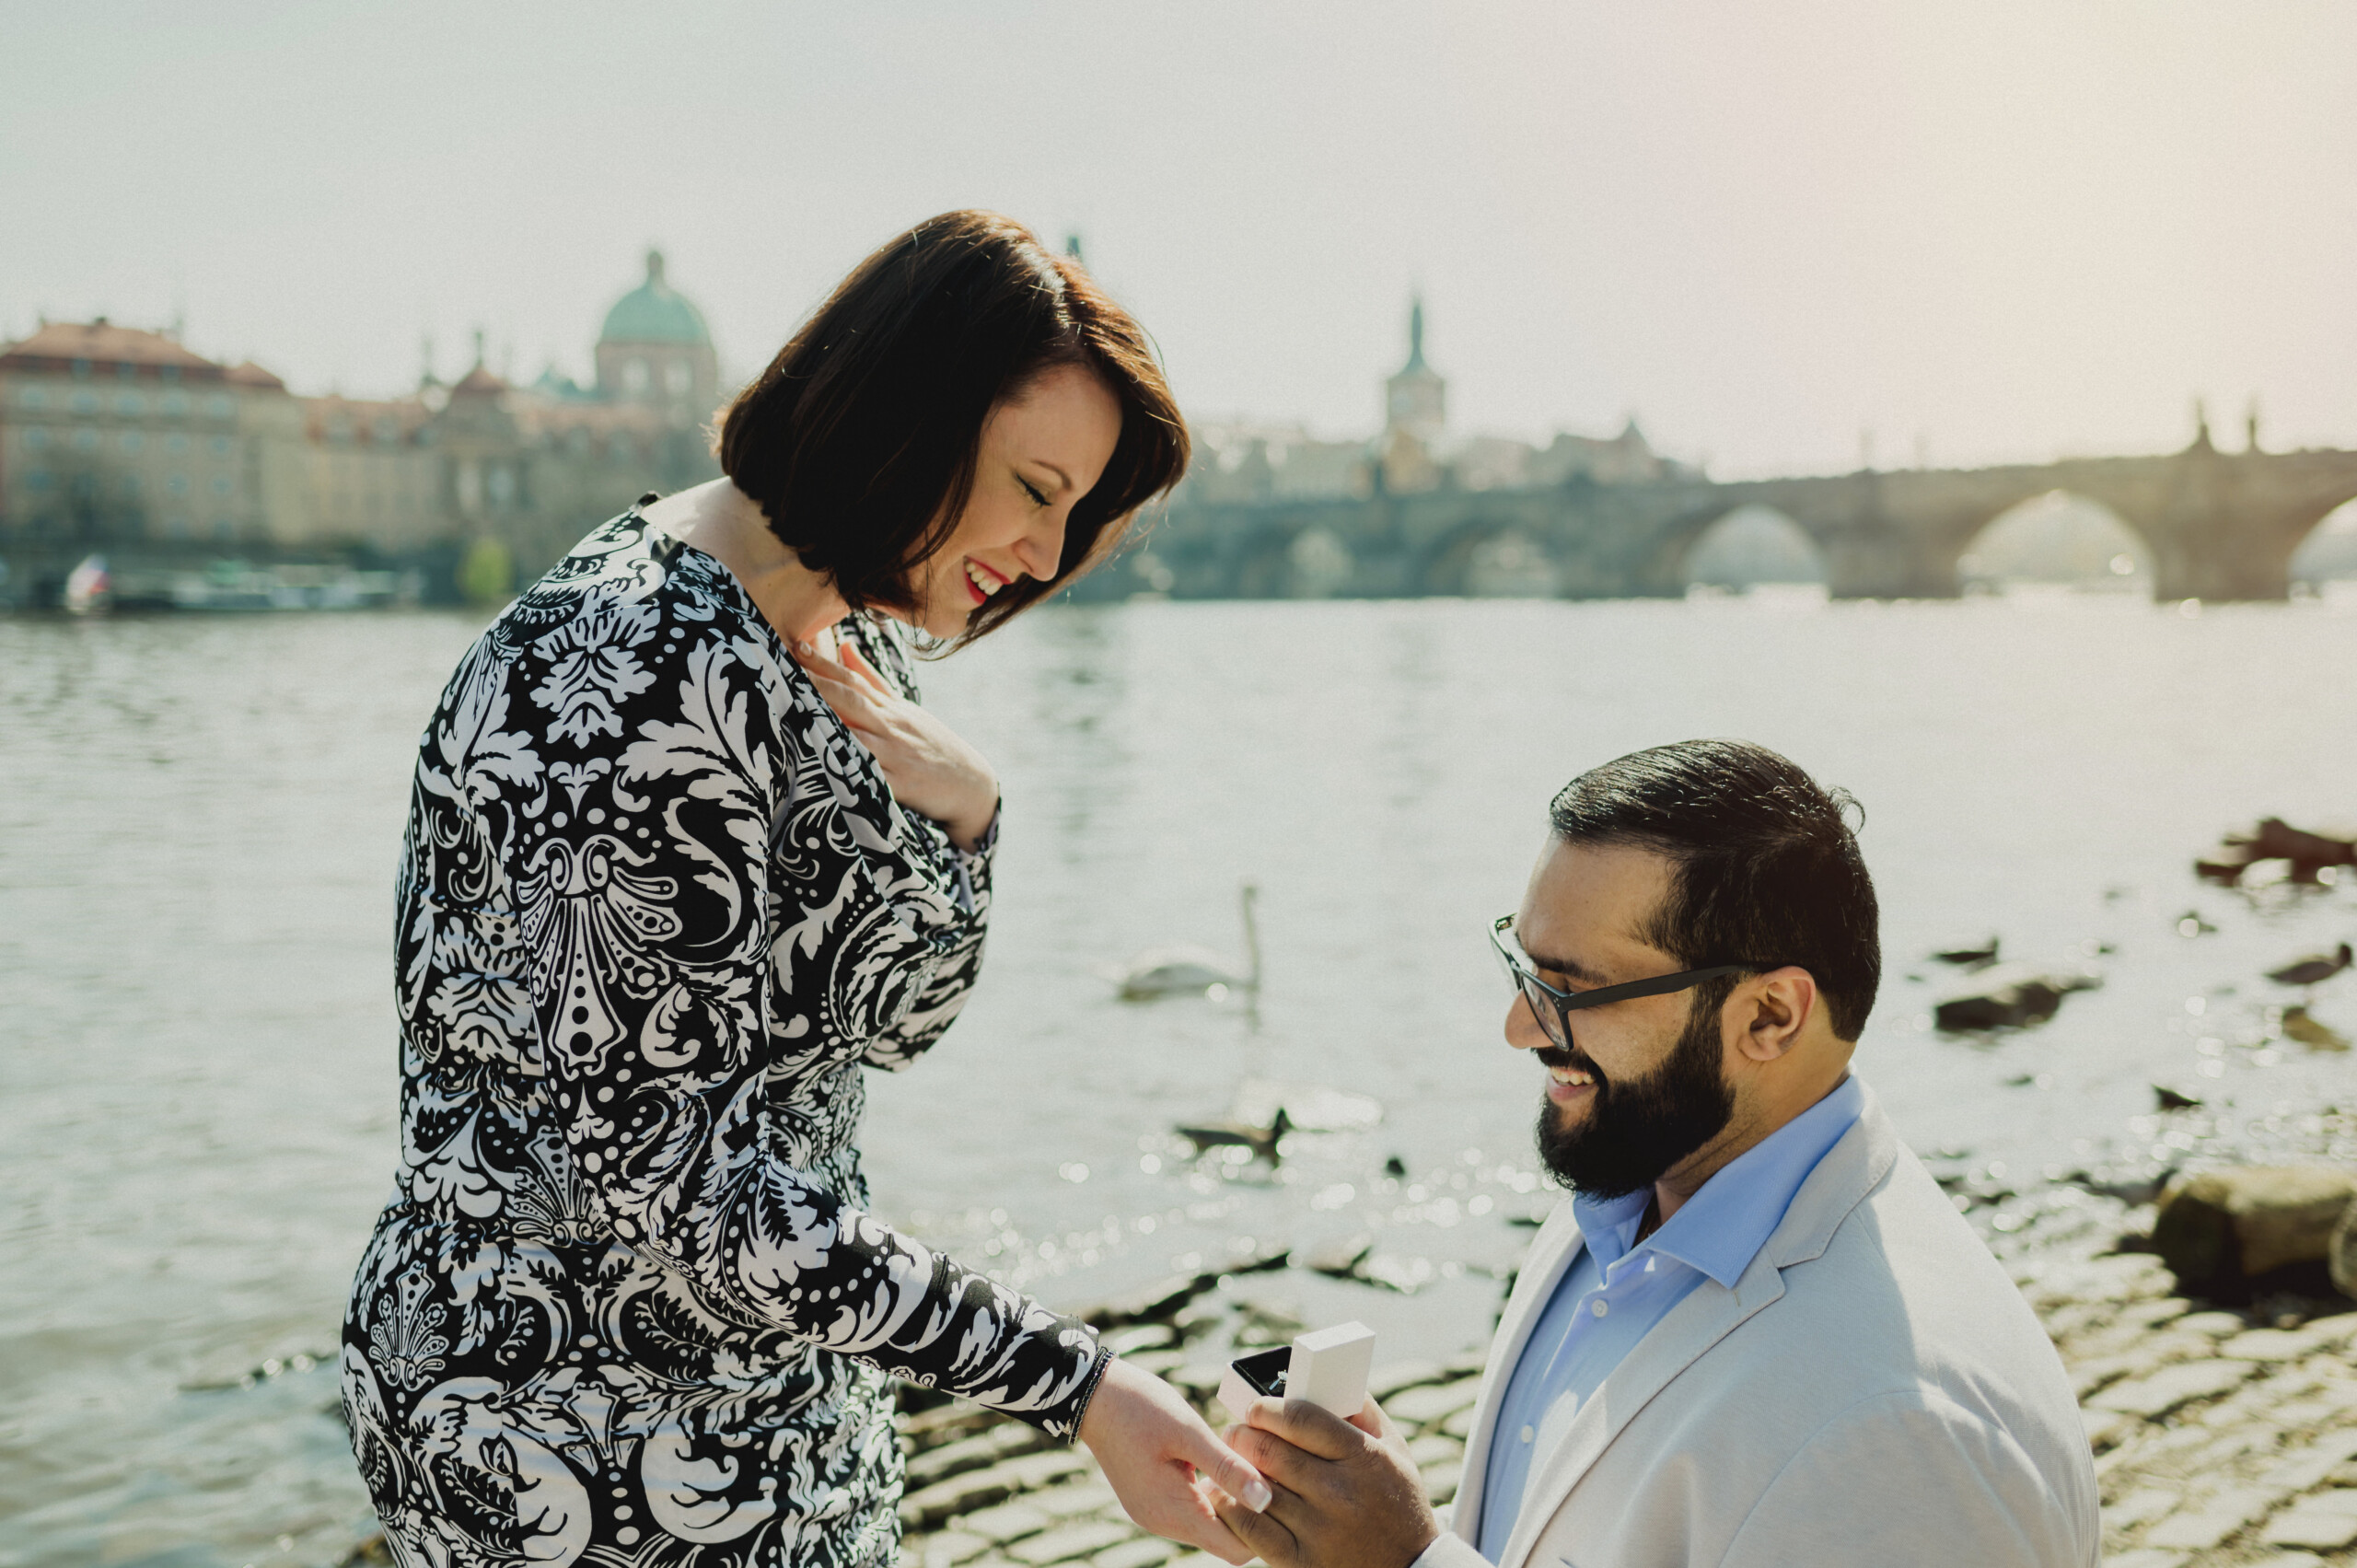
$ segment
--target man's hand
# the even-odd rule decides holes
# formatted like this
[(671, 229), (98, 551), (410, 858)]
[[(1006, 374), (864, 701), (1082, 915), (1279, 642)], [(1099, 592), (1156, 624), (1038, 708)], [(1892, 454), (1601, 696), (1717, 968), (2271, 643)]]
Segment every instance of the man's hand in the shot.
[(1264, 1504), (1271, 1493), (1266, 1481), (1217, 1437), (1176, 1391), (1154, 1375), (1115, 1358), (1106, 1368), (1084, 1414), (1078, 1436), (1093, 1452), (1125, 1512), (1137, 1525), (1155, 1534), (1201, 1548), (1232, 1563), (1245, 1563), (1254, 1555), (1213, 1510), (1213, 1494), (1224, 1507), (1248, 1518), (1259, 1516), (1230, 1500), (1233, 1496)]
[(795, 645), (795, 656), (830, 706), (875, 757), (897, 801), (907, 808), (941, 824), (959, 850), (971, 850), (990, 826), (997, 807), (998, 784), (987, 761), (935, 714), (900, 696), (849, 641), (839, 642), (831, 651), (807, 640)]
[(1274, 1484), (1274, 1498), (1266, 1512), (1252, 1513), (1224, 1498), (1214, 1500), (1221, 1520), (1273, 1568), (1405, 1568), (1439, 1535), (1439, 1526), (1401, 1433), (1372, 1399), (1347, 1423), (1306, 1400), (1260, 1398), (1247, 1411), (1247, 1424), (1230, 1429), (1227, 1441)]

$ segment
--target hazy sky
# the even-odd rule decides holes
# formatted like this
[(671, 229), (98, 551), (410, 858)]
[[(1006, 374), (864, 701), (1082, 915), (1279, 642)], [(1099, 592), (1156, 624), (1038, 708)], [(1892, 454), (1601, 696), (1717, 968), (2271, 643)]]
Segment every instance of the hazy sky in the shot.
[(1852, 468), (1869, 429), (1879, 463), (1967, 462), (2181, 445), (2199, 395), (2233, 442), (2256, 395), (2269, 445), (2357, 445), (2357, 6), (2347, 0), (1725, 0), (1109, 4), (431, 5), (0, 4), (0, 335), (23, 333), (41, 312), (159, 324), (183, 309), (192, 347), (263, 361), (302, 389), (389, 392), (412, 383), (429, 331), (446, 376), (463, 369), (470, 331), (489, 331), (494, 367), (584, 373), (600, 318), (656, 242), (714, 327), (726, 371), (749, 373), (858, 256), (913, 219), (956, 204), (1000, 207), (1056, 238), (1078, 228), (1094, 269), (1155, 333), (1190, 412), (1306, 421), (1329, 435), (1372, 428), (1379, 377), (1398, 366), (1411, 287), (1426, 292), (1431, 359), (1449, 377), (1453, 427), (1540, 436), (1558, 425), (1603, 432), (1634, 411), (1658, 446), (1728, 474)]

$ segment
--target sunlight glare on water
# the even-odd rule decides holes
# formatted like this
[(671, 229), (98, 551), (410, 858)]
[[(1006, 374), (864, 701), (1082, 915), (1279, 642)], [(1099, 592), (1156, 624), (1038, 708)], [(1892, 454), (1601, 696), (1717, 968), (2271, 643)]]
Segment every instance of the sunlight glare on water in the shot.
[[(1449, 1353), (1485, 1335), (1526, 1214), (1546, 1200), (1528, 1147), (1538, 1075), (1498, 1039), (1505, 998), (1482, 933), (1518, 900), (1551, 793), (1579, 770), (1638, 747), (1704, 734), (1759, 739), (1858, 796), (1885, 913), (1886, 985), (1860, 1063), (1910, 1140), (2033, 1171), (2130, 1134), (2158, 1078), (2205, 1077), (2218, 1104), (2260, 1115), (2340, 1095), (2346, 1058), (2245, 1050), (2235, 1032), (2281, 995), (2258, 971), (2351, 932), (2351, 891), (2249, 899), (2197, 885), (2189, 862), (2223, 830), (2270, 813), (2307, 825), (2357, 816), (2357, 602), (2205, 609), (2197, 618), (2120, 596), (2030, 595), (1946, 604), (1849, 604), (1793, 593), (1636, 603), (1149, 604), (1044, 610), (924, 675), (932, 703), (998, 762), (1007, 801), (990, 960), (967, 1017), (914, 1071), (873, 1083), (866, 1151), (878, 1211), (1062, 1305), (1252, 1250), (1372, 1233), (1409, 1295), (1290, 1273), (1243, 1283), (1318, 1319), (1363, 1316), (1395, 1354)], [(0, 621), (0, 1565), (329, 1562), (368, 1524), (331, 1404), (341, 1300), (395, 1161), (389, 883), (416, 736), (475, 623), (450, 616)], [(1977, 1045), (1919, 1026), (1947, 974), (1923, 960), (1932, 947), (1995, 931), (2011, 957), (2096, 963), (2107, 979), (2042, 1028)], [(1381, 1119), (1299, 1135), (1278, 1179), (1238, 1149), (1194, 1159), (1172, 1126), (1222, 1117), (1252, 1077), (1313, 1085), (1376, 1101)], [(1183, 942), (1245, 962), (1237, 889), (1254, 880), (1265, 979), (1259, 995), (1123, 1005), (1109, 977), (1137, 951)], [(2316, 993), (2316, 1016), (2357, 1034), (2347, 977)]]

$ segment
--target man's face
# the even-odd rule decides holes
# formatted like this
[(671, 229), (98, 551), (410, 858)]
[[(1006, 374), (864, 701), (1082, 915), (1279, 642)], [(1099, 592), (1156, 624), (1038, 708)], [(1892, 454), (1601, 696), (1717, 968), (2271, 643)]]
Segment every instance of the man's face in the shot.
[[(1631, 999), (1571, 1013), (1573, 1049), (1554, 1048), (1527, 1003), (1518, 993), (1504, 1024), (1508, 1043), (1532, 1051), (1550, 1072), (1537, 1132), (1541, 1158), (1557, 1179), (1594, 1197), (1615, 1197), (1649, 1186), (1725, 1128), (1736, 1107), (1724, 1068), (1724, 1046), (1716, 1009), (1697, 1012), (1691, 992)], [(1550, 842), (1517, 914), (1515, 930), (1543, 980), (1560, 989), (1585, 990), (1666, 974), (1686, 967), (1638, 935), (1670, 890), (1671, 865), (1664, 857), (1643, 849)]]

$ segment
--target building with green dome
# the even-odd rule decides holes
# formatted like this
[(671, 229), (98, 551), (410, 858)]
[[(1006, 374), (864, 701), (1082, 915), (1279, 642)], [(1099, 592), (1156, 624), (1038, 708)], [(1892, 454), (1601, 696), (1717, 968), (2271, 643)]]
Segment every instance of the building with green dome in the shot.
[(47, 323), (23, 343), (0, 343), (0, 567), (38, 599), (82, 556), (103, 550), (116, 567), (119, 592), (160, 582), (225, 553), (263, 562), (356, 558), (408, 572), (428, 599), (457, 595), (459, 562), (495, 556), (525, 582), (644, 492), (682, 490), (718, 473), (705, 429), (722, 398), (714, 345), (702, 312), (669, 285), (660, 251), (648, 252), (644, 279), (607, 310), (594, 350), (595, 380), (586, 388), (551, 368), (531, 383), (515, 383), (493, 368), (483, 333), (476, 332), (472, 364), (456, 382), (444, 383), (428, 362), (413, 391), (381, 399), (296, 393), (259, 366), (221, 364), (191, 351), (171, 334), (108, 323)]
[(597, 394), (606, 401), (659, 409), (672, 418), (699, 423), (712, 413), (718, 393), (717, 366), (710, 332), (700, 310), (668, 282), (662, 251), (647, 251), (645, 281), (618, 300), (608, 312), (594, 351)]

